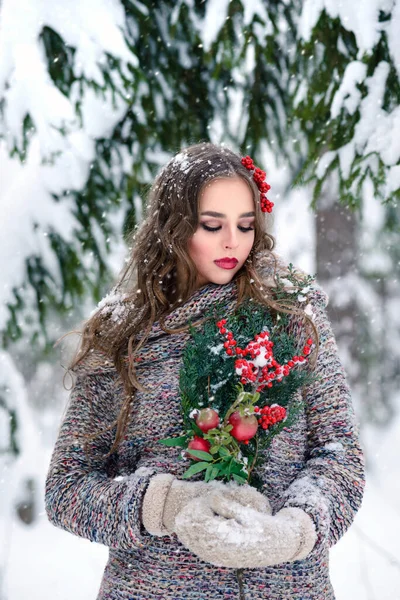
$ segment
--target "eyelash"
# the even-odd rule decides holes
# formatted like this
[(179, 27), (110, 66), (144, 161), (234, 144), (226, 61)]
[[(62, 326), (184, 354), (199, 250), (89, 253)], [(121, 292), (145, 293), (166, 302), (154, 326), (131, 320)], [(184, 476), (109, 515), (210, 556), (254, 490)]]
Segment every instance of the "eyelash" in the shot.
[[(215, 232), (221, 229), (221, 226), (214, 228), (212, 228), (208, 226), (205, 224), (201, 224), (201, 225), (206, 231)], [(255, 231), (253, 227), (248, 227), (248, 228), (240, 226), (238, 228), (243, 232)]]

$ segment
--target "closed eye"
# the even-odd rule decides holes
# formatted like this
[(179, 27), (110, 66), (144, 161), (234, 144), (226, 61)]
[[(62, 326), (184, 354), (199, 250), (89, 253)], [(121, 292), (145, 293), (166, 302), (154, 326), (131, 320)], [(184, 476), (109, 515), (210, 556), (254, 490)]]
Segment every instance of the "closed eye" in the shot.
[[(215, 227), (215, 228), (207, 226), (206, 224), (202, 223), (201, 225), (206, 231), (215, 232), (221, 229), (221, 226)], [(243, 232), (254, 231), (254, 227), (250, 227), (238, 226), (239, 230), (240, 230)]]

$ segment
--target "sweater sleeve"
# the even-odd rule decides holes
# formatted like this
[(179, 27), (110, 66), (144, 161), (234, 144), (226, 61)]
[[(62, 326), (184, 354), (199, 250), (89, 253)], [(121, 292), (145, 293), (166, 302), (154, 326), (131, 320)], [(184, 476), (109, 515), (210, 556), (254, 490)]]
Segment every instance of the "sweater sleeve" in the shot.
[[(78, 374), (75, 385), (71, 393), (67, 409), (61, 423), (58, 437), (52, 455), (45, 486), (45, 507), (48, 518), (54, 525), (93, 542), (97, 542), (116, 549), (128, 550), (134, 547), (143, 547), (143, 534), (147, 535), (141, 523), (140, 513), (142, 500), (151, 476), (157, 471), (143, 467), (124, 478), (111, 479), (107, 474), (105, 454), (110, 450), (115, 434), (115, 427), (109, 426), (116, 417), (115, 371), (86, 372), (81, 370)], [(109, 427), (105, 432), (88, 444), (88, 453), (84, 447), (84, 435)]]
[[(319, 334), (320, 346), (314, 372), (320, 379), (305, 387), (303, 392), (308, 429), (308, 457), (305, 467), (299, 474), (284, 493), (284, 507), (297, 507), (303, 509), (313, 519), (318, 535), (315, 551), (318, 552), (318, 546), (323, 545), (333, 546), (348, 529), (361, 505), (365, 483), (365, 469), (363, 452), (360, 444), (358, 427), (352, 403), (350, 389), (343, 366), (339, 357), (337, 345), (326, 310), (328, 295), (315, 283), (308, 294), (309, 306), (313, 313), (312, 318)], [(304, 343), (304, 321), (300, 326), (299, 317), (295, 317), (293, 333)]]

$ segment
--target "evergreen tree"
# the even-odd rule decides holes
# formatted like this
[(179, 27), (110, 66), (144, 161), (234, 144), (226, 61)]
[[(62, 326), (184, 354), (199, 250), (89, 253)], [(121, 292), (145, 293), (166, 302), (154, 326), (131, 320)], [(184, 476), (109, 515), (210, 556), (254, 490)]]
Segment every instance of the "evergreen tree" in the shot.
[(300, 176), (315, 178), (314, 201), (318, 198), (321, 186), (330, 172), (335, 171), (338, 175), (341, 201), (351, 207), (360, 207), (363, 201), (363, 184), (367, 179), (372, 182), (375, 196), (386, 202), (400, 198), (400, 151), (396, 143), (396, 123), (398, 119), (400, 98), (400, 71), (397, 38), (400, 21), (399, 5), (382, 1), (375, 4), (373, 11), (367, 3), (354, 12), (343, 6), (321, 1), (318, 9), (314, 11), (310, 0), (303, 3), (299, 24), (296, 69), (296, 86), (293, 91), (294, 119), (307, 140), (307, 154)]
[[(392, 418), (400, 373), (398, 343), (400, 325), (392, 309), (400, 294), (399, 282), (400, 268), (397, 253), (400, 225), (400, 152), (397, 142), (396, 123), (399, 117), (400, 75), (397, 34), (400, 24), (399, 3), (378, 2), (373, 6), (367, 2), (350, 13), (347, 6), (323, 2), (314, 10), (310, 1), (302, 4), (298, 27), (297, 58), (293, 72), (296, 83), (292, 93), (293, 121), (307, 150), (298, 169), (297, 182), (311, 181), (315, 184), (312, 206), (316, 208), (320, 234), (317, 249), (318, 272), (336, 308), (332, 317), (339, 340), (348, 351), (348, 370), (360, 408), (360, 419), (384, 425)], [(348, 300), (344, 299), (343, 292), (347, 289)]]

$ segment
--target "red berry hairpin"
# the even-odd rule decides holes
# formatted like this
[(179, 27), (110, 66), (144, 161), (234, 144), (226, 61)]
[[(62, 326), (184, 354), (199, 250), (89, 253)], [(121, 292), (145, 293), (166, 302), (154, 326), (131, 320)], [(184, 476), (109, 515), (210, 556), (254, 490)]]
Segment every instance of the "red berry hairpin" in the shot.
[(271, 213), (274, 203), (268, 200), (266, 194), (269, 190), (271, 186), (265, 181), (266, 173), (262, 170), (254, 165), (253, 159), (247, 155), (241, 159), (241, 163), (250, 171), (253, 171), (253, 179), (257, 186), (260, 191), (260, 201), (261, 211)]

